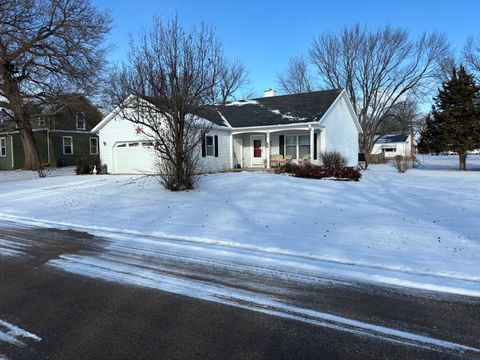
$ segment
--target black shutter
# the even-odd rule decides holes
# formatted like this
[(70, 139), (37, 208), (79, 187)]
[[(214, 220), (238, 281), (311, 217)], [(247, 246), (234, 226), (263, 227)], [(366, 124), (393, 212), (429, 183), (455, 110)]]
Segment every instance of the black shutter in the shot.
[(284, 154), (284, 147), (285, 139), (284, 135), (279, 135), (279, 154), (283, 156)]
[(318, 156), (317, 151), (317, 142), (318, 134), (316, 133), (314, 133), (314, 160), (317, 160)]
[(205, 135), (202, 135), (202, 157), (206, 157), (206, 142)]
[(215, 157), (218, 157), (218, 137), (216, 134), (214, 137), (214, 142), (215, 150), (214, 148), (215, 153)]

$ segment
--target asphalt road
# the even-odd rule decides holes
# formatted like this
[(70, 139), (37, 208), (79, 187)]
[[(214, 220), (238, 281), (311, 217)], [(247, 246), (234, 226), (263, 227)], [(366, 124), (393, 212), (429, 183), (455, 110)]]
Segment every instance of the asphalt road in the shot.
[[(0, 253), (0, 296), (0, 359), (286, 359), (480, 359), (480, 322), (480, 299), (390, 288), (324, 279), (305, 280), (300, 277), (276, 275), (272, 272), (248, 269), (232, 270), (226, 265), (196, 262), (170, 255), (161, 258), (162, 265), (158, 271), (178, 279), (205, 283), (274, 298), (289, 306), (339, 317), (340, 320), (319, 321), (314, 315), (300, 317), (290, 313), (256, 305), (203, 300), (166, 291), (77, 275), (48, 264), (64, 255), (87, 254), (95, 257), (105, 251), (104, 246), (109, 240), (79, 232), (8, 225), (0, 222)], [(403, 332), (399, 334), (378, 331), (365, 331), (363, 323)], [(7, 249), (22, 249), (17, 256), (6, 255)], [(409, 334), (421, 336), (417, 341), (402, 335)], [(345, 324), (342, 318), (362, 323)], [(31, 335), (22, 335), (21, 329)]]

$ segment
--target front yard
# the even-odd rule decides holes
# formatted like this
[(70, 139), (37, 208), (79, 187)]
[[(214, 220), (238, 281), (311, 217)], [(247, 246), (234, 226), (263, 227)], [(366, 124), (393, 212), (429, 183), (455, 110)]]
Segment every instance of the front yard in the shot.
[(201, 178), (198, 190), (186, 193), (165, 192), (154, 179), (129, 176), (75, 176), (72, 169), (53, 170), (47, 178), (39, 179), (33, 174), (20, 172), (0, 172), (0, 216), (5, 219), (49, 221), (69, 226), (86, 228), (91, 232), (103, 230), (228, 246), (279, 255), (294, 255), (300, 259), (319, 260), (380, 270), (397, 272), (400, 280), (403, 274), (427, 275), (440, 278), (452, 285), (459, 281), (469, 282), (469, 288), (480, 292), (480, 156), (470, 156), (468, 164), (474, 171), (463, 172), (455, 171), (457, 157), (439, 157), (425, 158), (425, 168), (409, 170), (406, 174), (398, 174), (390, 164), (371, 166), (359, 182), (302, 179), (267, 173), (230, 173), (210, 175)]

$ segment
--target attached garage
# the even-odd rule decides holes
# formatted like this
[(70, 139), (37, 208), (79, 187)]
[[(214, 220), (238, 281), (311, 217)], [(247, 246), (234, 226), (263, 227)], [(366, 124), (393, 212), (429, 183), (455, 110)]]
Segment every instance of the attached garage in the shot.
[(129, 142), (120, 142), (115, 144), (113, 148), (113, 173), (120, 174), (151, 174), (155, 171), (156, 155), (151, 142), (147, 141), (131, 141)]

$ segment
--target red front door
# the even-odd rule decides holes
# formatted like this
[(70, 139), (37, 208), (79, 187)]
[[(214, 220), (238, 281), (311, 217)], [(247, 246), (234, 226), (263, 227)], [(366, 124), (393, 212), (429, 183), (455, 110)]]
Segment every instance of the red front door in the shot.
[(259, 139), (255, 139), (253, 142), (254, 149), (253, 152), (253, 156), (256, 158), (261, 158), (262, 156), (262, 144), (261, 146), (262, 141)]

